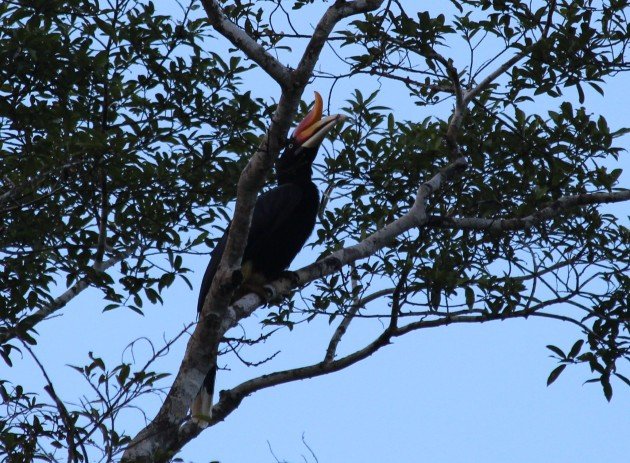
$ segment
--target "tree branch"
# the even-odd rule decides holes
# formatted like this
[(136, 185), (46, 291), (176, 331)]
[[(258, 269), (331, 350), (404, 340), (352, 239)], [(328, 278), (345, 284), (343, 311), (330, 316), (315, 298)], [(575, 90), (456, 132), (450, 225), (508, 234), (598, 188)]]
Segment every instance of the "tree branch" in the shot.
[(351, 283), (353, 292), (355, 295), (352, 305), (343, 318), (330, 340), (324, 359), (325, 362), (329, 362), (333, 360), (336, 354), (337, 347), (352, 321), (357, 313), (362, 307), (361, 301), (356, 293), (358, 286), (355, 275), (355, 269), (353, 265), (351, 276)]
[[(125, 453), (124, 461), (148, 461), (156, 455), (158, 451), (177, 450), (201, 431), (203, 427), (191, 420), (186, 421), (186, 416), (190, 403), (197, 392), (208, 370), (207, 361), (216, 362), (216, 354), (211, 351), (218, 352), (218, 343), (226, 331), (236, 325), (238, 321), (252, 314), (263, 302), (256, 294), (250, 294), (241, 299), (235, 304), (226, 308), (222, 315), (212, 312), (212, 308), (217, 306), (215, 295), (207, 296), (201, 319), (188, 344), (186, 352), (176, 379), (163, 405), (155, 419), (135, 437)], [(276, 280), (271, 286), (272, 292), (279, 294), (286, 294), (293, 288), (338, 271), (342, 266), (371, 255), (388, 244), (397, 236), (415, 227), (422, 226), (428, 219), (425, 208), (425, 202), (429, 196), (468, 165), (464, 159), (460, 158), (447, 166), (418, 188), (415, 203), (407, 214), (374, 233), (356, 245), (339, 250), (322, 260), (305, 267), (297, 272), (297, 282), (287, 278)], [(369, 348), (349, 363), (353, 363), (371, 354)], [(205, 318), (207, 305), (211, 310)], [(218, 420), (213, 417), (210, 423), (214, 423)], [(328, 364), (341, 365), (336, 361)], [(219, 286), (215, 280), (212, 287)], [(383, 339), (376, 342), (387, 342)]]
[[(467, 166), (465, 158), (460, 158), (447, 166), (418, 188), (415, 202), (411, 209), (404, 215), (369, 236), (357, 244), (336, 251), (325, 258), (296, 271), (294, 279), (281, 278), (271, 283), (268, 287), (273, 296), (285, 295), (295, 288), (303, 286), (315, 280), (338, 271), (342, 267), (369, 256), (388, 245), (398, 236), (413, 228), (424, 226), (428, 220), (424, 204), (429, 195), (438, 190), (443, 184), (451, 179)], [(223, 321), (222, 329), (226, 331), (236, 325), (238, 321), (251, 315), (263, 301), (256, 294), (250, 294), (242, 298), (229, 308)]]
[(542, 209), (530, 215), (519, 218), (492, 219), (480, 218), (459, 218), (439, 216), (430, 216), (427, 223), (427, 227), (457, 229), (484, 230), (498, 232), (503, 231), (528, 229), (544, 221), (557, 217), (570, 208), (588, 205), (621, 202), (630, 200), (630, 189), (608, 193), (600, 192), (561, 197)]
[(226, 16), (218, 2), (214, 0), (202, 0), (201, 2), (213, 27), (239, 49), (249, 58), (255, 62), (283, 88), (289, 87), (291, 81), (289, 69), (283, 65), (274, 57), (266, 51), (264, 47), (257, 42), (251, 37), (244, 30), (234, 23)]
[(487, 88), (492, 82), (518, 62), (529, 54), (533, 48), (546, 39), (550, 30), (552, 22), (552, 18), (555, 11), (556, 1), (554, 0), (550, 2), (550, 7), (546, 22), (545, 27), (539, 39), (529, 46), (525, 47), (518, 53), (501, 65), (487, 76), (476, 86), (464, 94), (464, 103), (467, 104), (476, 96)]
[(296, 69), (292, 74), (294, 86), (305, 86), (312, 75), (315, 65), (319, 58), (320, 54), (336, 24), (341, 20), (357, 14), (370, 12), (380, 7), (384, 0), (357, 0), (350, 2), (337, 0), (326, 12), (319, 21)]
[[(77, 449), (77, 445), (75, 441), (76, 429), (74, 421), (63, 402), (57, 394), (50, 378), (43, 365), (28, 344), (22, 342), (23, 346), (30, 355), (40, 370), (47, 384), (44, 389), (50, 396), (54, 402), (63, 423), (66, 429), (66, 443), (68, 447), (68, 463), (71, 463), (80, 461)], [(87, 459), (85, 448), (82, 448), (83, 452), (83, 459)]]
[[(31, 329), (40, 322), (65, 306), (70, 301), (74, 298), (90, 285), (90, 279), (87, 277), (78, 281), (59, 296), (46, 305), (45, 305), (31, 315), (24, 318), (18, 325), (19, 330), (14, 328), (0, 330), (0, 345), (18, 336), (20, 331), (27, 331)], [(95, 262), (93, 268), (100, 272), (104, 272), (113, 266), (131, 256), (136, 247), (130, 247), (119, 255), (111, 258), (104, 262)]]
[[(228, 305), (235, 288), (239, 284), (241, 259), (246, 245), (253, 210), (258, 194), (264, 183), (265, 177), (278, 155), (298, 106), (301, 96), (328, 36), (338, 21), (351, 15), (377, 8), (383, 1), (363, 0), (352, 2), (337, 2), (329, 8), (318, 25), (295, 72), (291, 73), (291, 85), (284, 88), (267, 134), (241, 174), (238, 185), (235, 210), (224, 252), (216, 274), (203, 306), (199, 322), (188, 343), (185, 355), (173, 384), (155, 419), (136, 436), (125, 452), (123, 461), (156, 461), (166, 457), (156, 457), (179, 449), (183, 443), (178, 435), (182, 433), (180, 425), (186, 417), (188, 410), (206, 375), (212, 369), (216, 369), (218, 346), (227, 328), (231, 326), (234, 312)], [(277, 74), (277, 61), (267, 59), (260, 46), (232, 23), (227, 20), (216, 2), (204, 0), (204, 6), (210, 8), (211, 21), (218, 21), (217, 31), (226, 31), (226, 36), (254, 60), (261, 59), (260, 66)]]
[[(533, 310), (522, 310), (508, 313), (484, 313), (476, 315), (470, 315), (476, 311), (453, 315), (449, 314), (443, 317), (430, 320), (422, 320), (399, 327), (392, 323), (371, 343), (356, 351), (340, 359), (328, 362), (325, 360), (308, 366), (285, 370), (261, 376), (244, 382), (229, 390), (221, 391), (219, 402), (213, 408), (213, 415), (212, 424), (221, 421), (239, 406), (244, 398), (260, 390), (282, 384), (316, 377), (342, 370), (370, 356), (385, 346), (391, 343), (392, 338), (399, 337), (416, 330), (450, 325), (456, 323), (479, 323), (496, 320), (501, 320), (517, 318), (525, 318), (533, 314)], [(188, 424), (183, 427), (187, 432), (193, 431)]]

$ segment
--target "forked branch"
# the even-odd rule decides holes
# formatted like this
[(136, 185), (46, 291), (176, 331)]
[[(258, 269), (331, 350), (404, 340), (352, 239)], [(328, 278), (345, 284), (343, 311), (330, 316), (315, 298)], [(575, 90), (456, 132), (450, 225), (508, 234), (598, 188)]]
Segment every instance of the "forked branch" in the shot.
[(330, 33), (340, 20), (355, 14), (378, 8), (383, 1), (358, 0), (353, 2), (336, 2), (330, 6), (320, 21), (296, 70), (288, 76), (284, 68), (247, 34), (227, 19), (218, 3), (213, 1), (204, 1), (204, 5), (215, 28), (256, 62), (281, 84), (283, 90), (268, 131), (257, 150), (242, 172), (238, 184), (235, 211), (225, 249), (218, 269), (201, 311), (200, 321), (189, 341), (185, 355), (173, 385), (155, 419), (137, 435), (127, 449), (123, 458), (127, 461), (154, 461), (157, 454), (166, 455), (179, 449), (186, 441), (179, 426), (185, 419), (190, 405), (209, 370), (216, 369), (219, 344), (225, 332), (226, 320), (233, 319), (228, 305), (237, 282), (235, 278), (238, 274), (249, 231), (253, 209), (259, 192), (279, 152), (298, 107), (301, 96)]

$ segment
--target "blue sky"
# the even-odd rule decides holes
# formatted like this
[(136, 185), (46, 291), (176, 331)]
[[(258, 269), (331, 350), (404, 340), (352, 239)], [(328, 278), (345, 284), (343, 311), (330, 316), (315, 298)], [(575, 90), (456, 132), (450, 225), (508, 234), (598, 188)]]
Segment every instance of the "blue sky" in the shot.
[[(607, 403), (598, 385), (581, 385), (590, 376), (587, 367), (568, 368), (551, 387), (546, 387), (547, 375), (557, 365), (544, 345), (553, 344), (568, 349), (578, 334), (571, 325), (535, 320), (520, 320), (465, 326), (452, 326), (417, 332), (400, 339), (364, 361), (340, 373), (262, 391), (249, 398), (226, 421), (206, 431), (179, 454), (185, 461), (235, 463), (276, 461), (269, 448), (283, 462), (315, 461), (302, 442), (302, 435), (321, 463), (348, 462), (547, 462), (627, 462), (630, 454), (630, 390), (616, 381), (613, 401)], [(179, 281), (165, 296), (163, 306), (148, 307), (144, 318), (126, 309), (100, 313), (105, 304), (96, 292), (87, 290), (68, 305), (61, 316), (41, 324), (39, 342), (35, 349), (48, 368), (61, 396), (67, 400), (76, 400), (77, 392), (85, 389), (77, 375), (65, 365), (86, 363), (88, 350), (113, 363), (119, 361), (125, 346), (134, 338), (145, 336), (159, 344), (163, 336), (170, 337), (195, 317), (197, 294)], [(272, 366), (276, 369), (297, 366), (322, 358), (330, 328), (325, 319), (279, 334), (257, 357), (285, 346)], [(585, 105), (590, 112), (605, 114), (612, 129), (627, 125), (627, 109), (630, 105), (628, 76), (619, 75), (605, 86), (606, 97), (589, 92)], [(412, 105), (404, 89), (384, 81), (380, 101), (394, 110), (397, 118), (422, 119), (426, 112)], [(27, 358), (1, 376), (37, 387), (43, 381)], [(219, 389), (232, 386), (259, 374), (270, 366), (254, 371), (233, 362), (230, 371), (219, 374)], [(344, 105), (344, 100), (355, 87), (379, 86), (375, 81), (357, 79), (337, 85), (330, 104), (333, 111)], [(356, 322), (341, 345), (341, 353), (371, 337), (376, 327)], [(257, 96), (278, 99), (277, 86), (256, 72), (247, 83)], [(159, 365), (160, 370), (176, 373), (186, 341), (180, 341)], [(184, 264), (195, 272), (189, 278), (198, 288), (208, 256), (190, 257)], [(124, 425), (132, 435), (141, 423), (139, 414), (129, 414)], [(304, 98), (309, 101), (312, 89), (327, 95), (327, 82), (318, 82), (308, 88)], [(543, 100), (528, 109), (543, 112), (561, 101)], [(140, 404), (149, 417), (157, 410), (158, 400), (150, 399)], [(291, 268), (308, 263), (316, 256), (305, 249)], [(627, 205), (612, 208), (627, 223)], [(334, 57), (327, 51), (320, 63), (334, 66)], [(630, 171), (621, 177), (621, 186), (630, 187)], [(437, 109), (438, 114), (448, 114), (450, 102)], [(313, 20), (320, 14), (315, 7), (306, 15)], [(622, 158), (621, 167), (630, 168), (627, 152)], [(452, 58), (462, 57), (460, 50), (453, 49)], [(286, 59), (295, 65), (296, 53)], [(159, 5), (168, 9), (166, 0)], [(630, 147), (627, 136), (623, 145)], [(308, 19), (301, 27), (308, 28)]]

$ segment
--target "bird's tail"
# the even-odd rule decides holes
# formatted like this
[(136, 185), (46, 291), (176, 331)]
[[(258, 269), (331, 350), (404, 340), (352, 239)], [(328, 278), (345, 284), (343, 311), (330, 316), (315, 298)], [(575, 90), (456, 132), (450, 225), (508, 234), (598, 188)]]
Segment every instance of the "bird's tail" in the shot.
[(200, 389), (191, 406), (191, 414), (192, 420), (200, 426), (207, 427), (212, 417), (213, 394), (216, 372), (216, 368), (211, 368), (211, 369), (206, 376)]

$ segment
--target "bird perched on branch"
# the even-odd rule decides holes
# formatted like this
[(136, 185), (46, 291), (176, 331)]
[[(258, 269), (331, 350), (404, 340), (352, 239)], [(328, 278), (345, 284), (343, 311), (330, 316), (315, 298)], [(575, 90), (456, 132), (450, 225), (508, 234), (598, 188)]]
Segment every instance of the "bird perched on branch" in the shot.
[[(288, 267), (301, 249), (312, 232), (315, 224), (319, 203), (318, 189), (312, 181), (312, 164), (325, 137), (345, 116), (337, 114), (322, 118), (323, 102), (319, 93), (315, 92), (315, 102), (312, 109), (296, 128), (287, 142), (285, 149), (276, 162), (277, 186), (259, 196), (255, 205), (247, 241), (241, 264), (243, 279), (232, 298), (232, 302), (253, 291), (265, 298), (264, 285), (279, 277)], [(211, 254), (211, 259), (203, 278), (198, 301), (198, 312), (200, 313), (224, 252), (229, 231), (229, 227)], [(203, 385), (191, 408), (191, 416), (206, 417), (211, 416), (212, 397), (215, 373), (214, 368), (207, 375)]]

